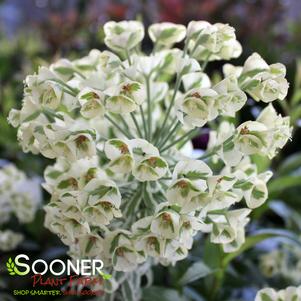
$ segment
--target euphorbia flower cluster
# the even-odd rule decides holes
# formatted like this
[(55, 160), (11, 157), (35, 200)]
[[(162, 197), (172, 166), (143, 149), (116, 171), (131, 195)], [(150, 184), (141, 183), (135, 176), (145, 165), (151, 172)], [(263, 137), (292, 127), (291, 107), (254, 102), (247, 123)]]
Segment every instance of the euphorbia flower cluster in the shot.
[[(9, 119), (12, 125), (18, 128), (18, 138), (25, 152), (30, 151), (58, 161), (46, 169), (44, 186), (51, 195), (51, 201), (46, 207), (46, 226), (61, 237), (62, 241), (70, 247), (70, 255), (74, 257), (97, 257), (103, 259), (108, 270), (128, 272), (136, 270), (144, 262), (168, 264), (185, 258), (192, 247), (194, 236), (198, 233), (210, 233), (211, 243), (222, 245), (225, 252), (232, 252), (240, 248), (245, 240), (245, 228), (252, 210), (262, 205), (268, 197), (267, 182), (273, 174), (269, 171), (259, 173), (250, 156), (257, 154), (273, 158), (290, 137), (291, 131), (288, 118), (277, 114), (271, 102), (275, 100), (284, 101), (288, 88), (284, 66), (280, 63), (269, 65), (256, 53), (250, 56), (242, 67), (225, 64), (223, 70), (225, 78), (213, 83), (205, 72), (206, 66), (210, 61), (237, 58), (243, 49), (236, 39), (234, 27), (223, 24), (212, 24), (202, 21), (191, 21), (187, 27), (171, 23), (152, 24), (147, 31), (154, 44), (152, 52), (148, 54), (141, 51), (141, 43), (146, 32), (141, 22), (136, 21), (107, 22), (104, 27), (106, 45), (110, 50), (103, 51), (93, 50), (85, 57), (72, 61), (62, 59), (47, 67), (41, 67), (37, 73), (26, 78), (22, 110), (12, 110)], [(269, 104), (254, 121), (247, 121), (237, 127), (227, 121), (243, 107), (249, 97)], [(199, 158), (193, 158), (191, 151), (191, 138), (201, 133), (203, 128), (213, 121), (221, 125), (210, 133), (210, 140), (207, 152)], [(217, 170), (210, 165), (214, 161), (221, 161), (223, 167)], [(183, 50), (173, 45), (185, 44)]]
[(19, 243), (21, 243), (24, 238), (22, 234), (11, 230), (9, 224), (8, 224), (12, 216), (16, 217), (17, 221), (21, 224), (29, 223), (33, 221), (36, 212), (41, 202), (40, 183), (35, 179), (30, 179), (20, 170), (13, 164), (10, 163), (0, 168), (0, 205), (1, 209), (0, 214), (0, 250), (5, 251), (9, 251), (15, 249)]

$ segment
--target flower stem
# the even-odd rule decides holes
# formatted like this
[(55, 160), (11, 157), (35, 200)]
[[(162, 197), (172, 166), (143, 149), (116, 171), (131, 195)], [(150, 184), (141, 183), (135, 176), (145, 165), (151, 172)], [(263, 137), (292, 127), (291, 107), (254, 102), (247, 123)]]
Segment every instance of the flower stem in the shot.
[(139, 127), (139, 125), (136, 118), (135, 114), (133, 112), (129, 113), (131, 114), (132, 119), (134, 123), (139, 136), (141, 139), (143, 136), (143, 135)]
[(126, 49), (126, 57), (128, 61), (129, 65), (131, 65), (132, 64), (130, 56), (128, 49)]
[[(164, 129), (168, 120), (171, 110), (174, 104), (177, 92), (179, 89), (181, 81), (181, 73), (177, 75), (177, 77), (175, 85), (174, 92), (172, 96), (172, 98), (166, 113), (165, 118), (162, 125), (161, 130), (161, 132), (164, 132)], [(158, 138), (157, 139), (158, 141)]]
[(66, 91), (68, 93), (73, 96), (76, 96), (78, 93), (79, 92), (78, 89), (74, 88), (73, 88), (64, 82), (64, 81), (57, 79), (53, 78), (55, 79), (49, 79), (49, 81), (53, 81), (53, 82), (57, 83), (68, 90), (68, 92)]
[(171, 136), (172, 138), (172, 136), (177, 130), (181, 124), (180, 121), (177, 121), (174, 125), (173, 127), (168, 134), (164, 137), (162, 138), (164, 139), (163, 142), (162, 142), (157, 146), (160, 148), (162, 148), (168, 141)]
[(151, 143), (152, 133), (152, 123), (151, 108), (151, 104), (150, 87), (150, 81), (149, 77), (145, 77), (146, 82), (147, 96), (147, 109), (148, 131), (148, 139)]
[(198, 128), (194, 129), (193, 129), (188, 132), (181, 137), (171, 143), (164, 148), (160, 150), (161, 153), (165, 152), (165, 151), (174, 146), (185, 139), (187, 137), (189, 137), (191, 139), (196, 134), (200, 131), (199, 130)]
[(142, 106), (142, 105), (139, 106), (141, 117), (142, 115), (142, 119), (144, 131), (145, 136), (144, 134), (145, 139), (147, 137), (147, 133), (146, 122), (143, 109)]
[(125, 130), (120, 127), (110, 116), (106, 114), (105, 117), (107, 119), (122, 133), (129, 139), (132, 139), (133, 138), (131, 134)]

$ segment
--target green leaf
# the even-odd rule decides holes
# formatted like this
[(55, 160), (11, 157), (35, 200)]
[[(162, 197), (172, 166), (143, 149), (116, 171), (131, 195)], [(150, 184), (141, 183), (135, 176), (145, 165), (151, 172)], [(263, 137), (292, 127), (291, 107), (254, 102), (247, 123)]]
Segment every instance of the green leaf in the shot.
[(160, 41), (158, 40), (163, 40), (167, 39), (172, 36), (177, 32), (177, 29), (175, 28), (170, 28), (163, 30), (160, 34), (157, 40)]
[(91, 192), (89, 193), (92, 195), (96, 195), (100, 198), (101, 198), (105, 195), (110, 192), (112, 193), (117, 190), (116, 189), (115, 187), (105, 186), (99, 186), (99, 187)]
[(234, 149), (235, 145), (233, 141), (228, 141), (230, 142), (224, 142), (223, 145), (223, 150), (224, 152), (228, 152)]
[(211, 243), (210, 238), (209, 236), (206, 240), (205, 244), (204, 253), (203, 259), (205, 264), (212, 269), (216, 269), (220, 267), (221, 266), (221, 262), (224, 254), (220, 245)]
[(127, 149), (127, 153), (128, 151), (129, 153), (127, 144), (120, 140), (116, 139), (113, 139), (109, 141), (110, 144), (117, 148), (117, 149), (126, 151)]
[(117, 246), (118, 246), (119, 238), (121, 234), (117, 234), (114, 238), (111, 243), (110, 249), (110, 253), (113, 253)]
[(68, 180), (64, 180), (59, 183), (58, 186), (59, 189), (65, 189), (69, 187), (70, 185), (71, 187), (71, 184), (70, 179), (66, 179)]
[(266, 171), (269, 167), (271, 163), (271, 161), (267, 156), (263, 156), (255, 154), (257, 155), (251, 155), (252, 161), (252, 162), (256, 164), (258, 172), (259, 173)]
[(180, 285), (185, 285), (189, 283), (193, 282), (208, 275), (212, 273), (212, 271), (203, 261), (199, 261), (197, 262), (196, 262), (191, 265), (180, 279), (179, 282)]
[(261, 300), (264, 301), (273, 301), (273, 299), (268, 296), (268, 295), (264, 293), (260, 293)]
[(260, 82), (260, 80), (254, 80), (256, 79), (252, 80), (251, 80), (244, 85), (243, 85), (242, 89), (246, 91), (247, 90), (249, 90), (255, 88)]
[(74, 71), (72, 68), (68, 67), (56, 67), (58, 68), (53, 69), (57, 72), (63, 75), (71, 75), (75, 72)]
[(239, 80), (238, 78), (239, 83), (242, 83), (246, 78), (251, 77), (251, 78), (258, 74), (258, 73), (266, 71), (266, 69), (256, 69), (243, 73), (244, 74), (240, 75)]
[(62, 172), (54, 170), (54, 171), (49, 172), (46, 176), (52, 179), (57, 179), (62, 173)]
[(282, 177), (281, 177), (271, 180), (268, 185), (269, 195), (270, 198), (274, 198), (280, 193), (287, 189), (291, 188), (292, 187), (296, 187), (300, 186), (301, 182), (301, 176), (284, 176)]
[(205, 173), (200, 172), (196, 171), (189, 171), (189, 172), (185, 174), (181, 174), (177, 177), (185, 176), (184, 177), (189, 179), (192, 180), (203, 179), (205, 178), (207, 174)]
[(264, 197), (265, 193), (262, 191), (255, 188), (254, 188), (252, 192), (252, 196), (256, 199), (260, 199)]
[(152, 301), (156, 300), (161, 301), (187, 301), (187, 298), (179, 294), (179, 292), (173, 289), (169, 289), (164, 287), (154, 286), (153, 286), (143, 289), (142, 300), (143, 301)]
[(241, 181), (237, 181), (234, 185), (233, 187), (237, 189), (240, 189), (246, 191), (246, 190), (250, 190), (253, 186), (254, 185), (250, 182), (245, 181), (243, 180), (239, 180)]
[(27, 122), (31, 121), (35, 119), (39, 116), (41, 112), (39, 111), (37, 111), (35, 112), (27, 117), (27, 118), (24, 119), (23, 122)]
[(235, 258), (247, 250), (253, 247), (259, 243), (267, 239), (275, 237), (280, 237), (287, 238), (301, 246), (301, 243), (299, 239), (296, 235), (289, 231), (276, 229), (268, 229), (266, 230), (258, 231), (257, 234), (247, 237), (245, 242), (240, 248), (240, 249), (232, 253), (227, 254), (223, 259), (222, 262), (222, 266), (225, 267)]
[(87, 245), (86, 246), (85, 252), (86, 254), (89, 253), (95, 243), (95, 241), (92, 236), (88, 241)]
[(297, 152), (283, 160), (279, 167), (278, 166), (277, 173), (279, 175), (287, 175), (295, 170), (301, 166), (301, 152)]
[(135, 292), (130, 281), (126, 280), (127, 281), (124, 281), (121, 288), (123, 300), (126, 301), (134, 301), (136, 300), (135, 296)]

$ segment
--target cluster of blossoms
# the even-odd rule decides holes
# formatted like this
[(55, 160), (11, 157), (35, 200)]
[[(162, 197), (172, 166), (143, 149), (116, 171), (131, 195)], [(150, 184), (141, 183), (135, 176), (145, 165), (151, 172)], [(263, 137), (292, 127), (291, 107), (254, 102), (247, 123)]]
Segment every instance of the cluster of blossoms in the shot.
[(266, 288), (259, 291), (256, 296), (255, 301), (297, 301), (301, 300), (301, 287), (288, 287), (288, 288), (278, 291), (273, 290), (275, 289), (270, 288)]
[(0, 231), (0, 250), (7, 251), (14, 249), (23, 239), (23, 235), (7, 228), (8, 223), (13, 215), (17, 219), (20, 224), (29, 223), (34, 219), (35, 213), (41, 201), (40, 190), (40, 184), (33, 179), (28, 179), (24, 173), (16, 168), (14, 164), (8, 164), (0, 169), (0, 205), (1, 209), (0, 214), (0, 225), (2, 229)]
[[(209, 61), (236, 58), (241, 54), (242, 48), (236, 39), (234, 29), (228, 25), (196, 21), (190, 22), (188, 27), (170, 23), (153, 24), (148, 28), (149, 35), (154, 44), (153, 52), (148, 56), (141, 51), (141, 42), (145, 34), (143, 25), (138, 21), (109, 22), (104, 25), (105, 43), (114, 52), (93, 50), (85, 57), (72, 61), (62, 59), (48, 67), (41, 67), (37, 73), (26, 78), (22, 110), (12, 110), (9, 117), (10, 124), (18, 128), (18, 138), (25, 152), (41, 153), (44, 157), (56, 159), (56, 164), (46, 169), (44, 186), (51, 195), (51, 201), (46, 207), (46, 226), (61, 237), (62, 241), (69, 246), (71, 257), (100, 257), (108, 270), (128, 272), (137, 270), (143, 262), (159, 262), (163, 264), (173, 263), (186, 257), (193, 244), (193, 239), (197, 232), (210, 233), (212, 243), (221, 244), (225, 252), (234, 252), (245, 242), (245, 227), (248, 222), (250, 212), (264, 203), (268, 196), (266, 183), (273, 174), (269, 171), (259, 174), (250, 157), (254, 153), (273, 158), (289, 139), (291, 131), (288, 117), (279, 116), (270, 103), (255, 121), (247, 121), (236, 128), (231, 124), (222, 122), (223, 117), (234, 116), (246, 103), (248, 96), (265, 103), (284, 99), (288, 89), (284, 66), (280, 64), (269, 65), (256, 53), (250, 56), (242, 67), (235, 67), (229, 64), (224, 65), (224, 79), (214, 85), (204, 71)], [(212, 131), (208, 151), (203, 157), (192, 159), (190, 140), (209, 122), (219, 119), (221, 126), (217, 131)], [(214, 172), (209, 166), (208, 158), (224, 162), (224, 168)], [(184, 40), (184, 50), (173, 47)]]
[(281, 276), (290, 281), (290, 283), (299, 284), (301, 280), (301, 253), (298, 247), (294, 245), (287, 245), (285, 244), (280, 247), (261, 256), (260, 259), (260, 268), (264, 275), (269, 278), (273, 277), (277, 277)]

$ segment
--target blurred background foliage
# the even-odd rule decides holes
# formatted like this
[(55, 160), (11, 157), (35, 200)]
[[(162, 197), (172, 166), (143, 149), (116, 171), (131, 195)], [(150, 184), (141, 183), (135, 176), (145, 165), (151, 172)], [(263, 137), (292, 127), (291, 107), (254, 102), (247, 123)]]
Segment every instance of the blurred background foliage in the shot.
[[(301, 226), (301, 130), (301, 0), (148, 0), (89, 0), (0, 0), (0, 159), (13, 162), (31, 176), (37, 175), (42, 176), (44, 167), (51, 162), (44, 158), (23, 153), (18, 145), (15, 130), (7, 124), (6, 118), (11, 107), (20, 108), (23, 86), (22, 82), (26, 75), (35, 72), (39, 65), (48, 65), (64, 55), (73, 58), (87, 54), (91, 48), (104, 49), (102, 26), (107, 20), (140, 19), (146, 26), (155, 22), (166, 21), (185, 24), (192, 20), (206, 20), (212, 23), (218, 22), (227, 23), (236, 28), (236, 34), (244, 49), (242, 56), (231, 63), (239, 65), (253, 52), (259, 52), (268, 63), (281, 62), (287, 66), (288, 79), (291, 84), (288, 99), (277, 106), (281, 114), (290, 115), (294, 129), (292, 140), (271, 163), (267, 158), (253, 157), (260, 170), (272, 169), (275, 175), (269, 184), (270, 197), (266, 204), (254, 212), (253, 221), (249, 226), (249, 237), (243, 250), (232, 256), (223, 254), (219, 247), (211, 244), (203, 237), (198, 237), (191, 255), (175, 267), (156, 267), (154, 286), (145, 289), (144, 301), (153, 300), (194, 300), (198, 301), (207, 300), (253, 300), (257, 290), (266, 284), (280, 289), (291, 284), (300, 284), (301, 274), (300, 232)], [(22, 229), (27, 238), (14, 253), (25, 252), (48, 259), (65, 256), (65, 249), (56, 237), (43, 228), (43, 211), (40, 210), (34, 222)], [(275, 272), (261, 256), (269, 254), (276, 250), (290, 255), (287, 259), (297, 270), (293, 280), (280, 268)], [(250, 99), (246, 107), (237, 118), (237, 122), (255, 118), (261, 108)], [(208, 67), (208, 72), (216, 79), (220, 78), (222, 62), (213, 62)], [(194, 147), (206, 149), (207, 137), (202, 136), (194, 139)], [(150, 50), (151, 44), (147, 38), (143, 46), (146, 51)], [(296, 251), (288, 251), (287, 244)], [(23, 288), (26, 284), (22, 283), (17, 285)], [(49, 199), (45, 193), (45, 203)], [(15, 282), (12, 287), (16, 288)]]

